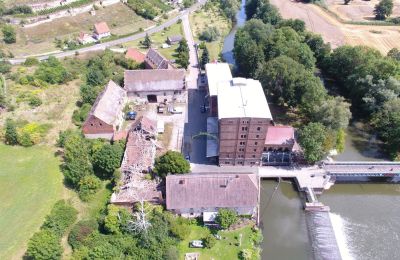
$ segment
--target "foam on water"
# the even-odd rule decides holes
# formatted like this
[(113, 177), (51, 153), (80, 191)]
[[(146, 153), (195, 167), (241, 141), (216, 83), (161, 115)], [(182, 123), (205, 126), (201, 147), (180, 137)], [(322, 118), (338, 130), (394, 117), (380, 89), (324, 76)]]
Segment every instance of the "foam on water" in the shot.
[(349, 235), (350, 223), (349, 223), (339, 215), (334, 213), (329, 213), (329, 215), (333, 229), (339, 249), (341, 256), (343, 260), (356, 260), (356, 259), (351, 249), (351, 243)]

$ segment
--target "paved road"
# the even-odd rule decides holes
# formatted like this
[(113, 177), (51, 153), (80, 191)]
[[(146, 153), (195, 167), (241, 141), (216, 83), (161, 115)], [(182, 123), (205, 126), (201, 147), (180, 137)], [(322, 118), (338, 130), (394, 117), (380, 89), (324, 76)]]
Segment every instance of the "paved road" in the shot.
[[(122, 44), (127, 42), (136, 40), (142, 38), (144, 38), (146, 34), (150, 35), (154, 33), (159, 32), (168, 27), (176, 23), (185, 16), (187, 16), (189, 13), (199, 9), (207, 0), (199, 0), (196, 4), (189, 8), (183, 11), (177, 16), (173, 18), (158, 26), (152, 28), (146, 31), (126, 37), (111, 41), (103, 43), (98, 44), (80, 49), (77, 50), (66, 51), (50, 55), (35, 55), (39, 60), (43, 60), (48, 59), (49, 56), (53, 56), (57, 58), (62, 58), (75, 55), (75, 52), (77, 51), (80, 53), (102, 50), (113, 46)], [(19, 64), (25, 61), (26, 57), (22, 58), (15, 58), (7, 60), (12, 64)]]

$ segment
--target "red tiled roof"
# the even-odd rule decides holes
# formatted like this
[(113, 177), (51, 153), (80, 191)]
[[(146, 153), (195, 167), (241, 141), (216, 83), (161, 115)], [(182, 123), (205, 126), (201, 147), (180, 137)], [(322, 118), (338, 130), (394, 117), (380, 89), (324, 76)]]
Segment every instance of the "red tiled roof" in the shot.
[(101, 23), (97, 23), (93, 26), (95, 27), (95, 31), (97, 34), (101, 34), (110, 32), (110, 30), (106, 22), (99, 22)]
[(128, 131), (124, 130), (121, 131), (117, 132), (116, 132), (113, 137), (113, 140), (116, 141), (122, 140), (126, 140), (126, 139), (128, 135)]
[(267, 130), (267, 132), (265, 142), (266, 145), (282, 145), (293, 144), (295, 141), (295, 137), (294, 135), (295, 131), (293, 127), (289, 126), (269, 126)]
[(134, 48), (128, 48), (127, 52), (126, 53), (125, 58), (134, 60), (135, 61), (139, 63), (140, 63), (144, 62), (145, 58), (146, 55), (142, 53), (138, 50)]

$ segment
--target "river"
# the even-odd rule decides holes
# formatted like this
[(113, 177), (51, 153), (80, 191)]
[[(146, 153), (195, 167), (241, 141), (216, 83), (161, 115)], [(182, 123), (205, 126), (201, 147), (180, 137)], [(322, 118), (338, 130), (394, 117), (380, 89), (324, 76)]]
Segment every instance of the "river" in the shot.
[[(330, 190), (326, 191), (319, 197), (320, 201), (331, 208), (330, 218), (342, 258), (346, 260), (387, 260), (400, 259), (400, 220), (399, 216), (400, 210), (400, 185), (390, 184), (335, 184)], [(299, 194), (291, 182), (284, 181), (262, 180), (261, 196), (260, 223), (263, 231), (264, 239), (262, 246), (262, 259), (269, 260), (302, 260), (312, 259), (313, 255), (306, 222), (306, 217)], [(363, 132), (357, 123), (348, 128), (344, 153), (335, 157), (336, 160), (345, 161), (351, 161), (360, 160), (365, 161), (380, 160), (384, 158), (375, 137)], [(242, 0), (241, 10), (236, 15), (237, 22), (230, 33), (225, 39), (222, 55), (225, 61), (234, 65), (235, 61), (232, 51), (234, 44), (234, 39), (237, 29), (245, 24), (246, 16), (244, 10), (245, 0)]]

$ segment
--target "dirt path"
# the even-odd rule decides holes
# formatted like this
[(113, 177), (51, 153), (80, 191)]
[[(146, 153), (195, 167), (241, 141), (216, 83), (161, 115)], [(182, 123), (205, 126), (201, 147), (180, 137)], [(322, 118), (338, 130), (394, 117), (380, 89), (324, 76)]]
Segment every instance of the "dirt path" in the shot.
[(333, 48), (346, 44), (353, 45), (364, 45), (378, 49), (381, 53), (386, 54), (391, 48), (400, 48), (400, 31), (398, 26), (379, 26), (343, 24), (319, 7), (311, 4), (305, 4), (287, 0), (271, 0), (271, 3), (277, 6), (284, 18), (296, 18), (305, 21), (307, 28), (316, 33), (321, 34), (325, 41), (330, 42)]

